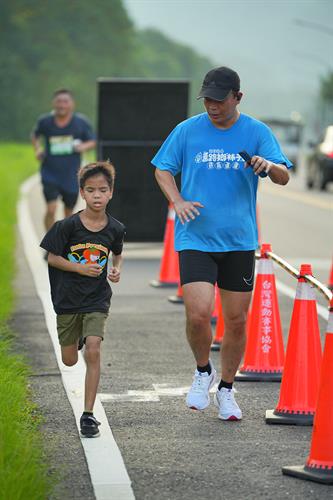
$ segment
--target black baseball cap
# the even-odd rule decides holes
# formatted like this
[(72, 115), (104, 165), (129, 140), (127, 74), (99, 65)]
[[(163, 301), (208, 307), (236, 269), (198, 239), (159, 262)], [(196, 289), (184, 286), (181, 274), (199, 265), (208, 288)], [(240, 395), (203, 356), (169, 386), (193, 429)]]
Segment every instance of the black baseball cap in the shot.
[(208, 97), (214, 100), (221, 101), (225, 99), (231, 90), (238, 92), (240, 89), (240, 79), (238, 74), (230, 68), (222, 66), (223, 67), (216, 68), (209, 71), (206, 75), (203, 82), (202, 87), (198, 96), (197, 99)]

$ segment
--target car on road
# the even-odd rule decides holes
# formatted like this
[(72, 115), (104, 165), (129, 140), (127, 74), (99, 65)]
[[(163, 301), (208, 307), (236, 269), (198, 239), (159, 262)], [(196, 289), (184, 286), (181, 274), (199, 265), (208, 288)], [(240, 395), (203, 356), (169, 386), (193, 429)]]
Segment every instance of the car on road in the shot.
[(309, 146), (313, 148), (307, 159), (306, 166), (306, 184), (309, 189), (316, 187), (321, 190), (325, 190), (329, 182), (333, 182), (333, 125), (329, 125), (325, 130), (319, 143), (315, 144), (309, 142)]

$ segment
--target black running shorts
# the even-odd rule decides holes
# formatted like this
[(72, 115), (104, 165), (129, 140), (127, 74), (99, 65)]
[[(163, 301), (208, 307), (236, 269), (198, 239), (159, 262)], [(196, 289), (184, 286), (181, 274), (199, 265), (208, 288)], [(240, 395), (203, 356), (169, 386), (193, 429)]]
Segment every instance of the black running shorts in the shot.
[(61, 187), (54, 184), (48, 183), (43, 183), (43, 191), (44, 197), (47, 203), (57, 200), (60, 195), (66, 207), (70, 209), (73, 209), (77, 201), (79, 191), (74, 192), (70, 192), (64, 191)]
[(184, 250), (179, 252), (180, 274), (181, 285), (196, 282), (208, 282), (214, 285), (216, 282), (219, 288), (231, 291), (250, 291), (253, 289), (255, 260), (255, 251), (207, 252), (192, 250)]

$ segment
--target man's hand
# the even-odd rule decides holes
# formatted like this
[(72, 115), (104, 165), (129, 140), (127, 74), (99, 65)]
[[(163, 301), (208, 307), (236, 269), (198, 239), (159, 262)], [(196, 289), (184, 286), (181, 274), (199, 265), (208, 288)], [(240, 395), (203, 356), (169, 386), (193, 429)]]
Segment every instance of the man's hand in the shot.
[(35, 156), (37, 160), (38, 162), (39, 160), (39, 162), (43, 160), (44, 156), (44, 150), (42, 148), (38, 148), (36, 149), (35, 150)]
[(199, 210), (195, 207), (198, 207), (203, 208), (204, 206), (199, 202), (194, 201), (194, 202), (182, 200), (181, 200), (174, 203), (174, 209), (180, 221), (183, 225), (191, 220), (194, 220), (197, 216), (201, 215), (200, 214)]
[(115, 283), (119, 282), (120, 278), (120, 270), (116, 267), (111, 267), (109, 271), (108, 278), (111, 282)]
[(82, 142), (81, 140), (77, 139), (75, 141), (74, 139), (73, 150), (77, 153), (83, 153), (95, 147), (96, 143), (96, 141), (92, 140), (90, 140)]
[(85, 149), (84, 143), (80, 140), (75, 140), (73, 146), (73, 148), (74, 152), (78, 153), (82, 153), (86, 150)]
[(287, 167), (283, 164), (276, 164), (263, 158), (259, 156), (252, 156), (250, 164), (246, 162), (245, 164), (245, 168), (252, 167), (255, 175), (259, 175), (261, 172), (265, 172), (269, 177), (273, 183), (281, 185), (286, 185), (289, 181), (289, 173)]
[(253, 171), (255, 175), (259, 175), (261, 172), (265, 172), (267, 175), (271, 169), (273, 165), (273, 163), (259, 156), (253, 156), (251, 159), (251, 163), (246, 163), (244, 168), (248, 168), (250, 165), (253, 169)]
[(78, 267), (78, 273), (84, 276), (94, 277), (98, 277), (102, 272), (103, 271), (102, 267), (98, 264), (79, 264)]

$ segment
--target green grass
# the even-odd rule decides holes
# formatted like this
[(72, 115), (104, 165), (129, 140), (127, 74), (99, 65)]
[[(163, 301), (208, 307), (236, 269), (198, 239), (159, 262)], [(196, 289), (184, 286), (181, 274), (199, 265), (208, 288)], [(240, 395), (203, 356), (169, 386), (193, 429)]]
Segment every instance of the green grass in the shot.
[(0, 169), (1, 173), (0, 194), (0, 263), (0, 356), (0, 500), (45, 500), (50, 490), (51, 482), (47, 475), (47, 468), (39, 429), (40, 419), (35, 406), (31, 401), (28, 382), (29, 370), (24, 359), (13, 352), (13, 346), (15, 339), (14, 333), (9, 330), (7, 324), (13, 311), (14, 303), (13, 280), (16, 271), (15, 260), (16, 232), (16, 206), (19, 194), (19, 187), (23, 180), (28, 177), (36, 171), (37, 165), (30, 145), (5, 143), (0, 143)]
[(34, 159), (31, 145), (8, 143), (0, 143), (0, 219), (0, 281), (1, 285), (0, 306), (0, 322), (7, 320), (12, 310), (13, 302), (13, 290), (12, 283), (15, 270), (15, 251), (16, 229), (16, 206), (19, 194), (19, 186), (24, 180), (36, 171), (37, 167), (37, 163)]

